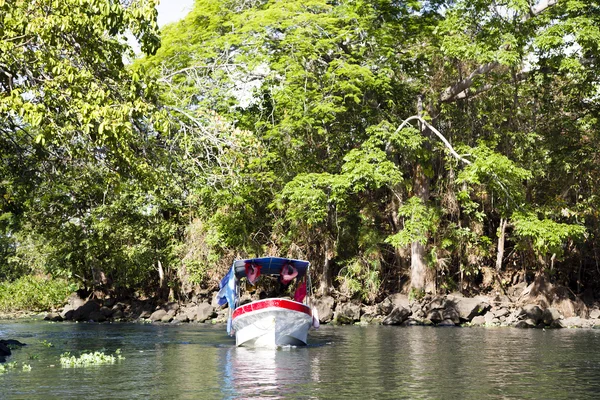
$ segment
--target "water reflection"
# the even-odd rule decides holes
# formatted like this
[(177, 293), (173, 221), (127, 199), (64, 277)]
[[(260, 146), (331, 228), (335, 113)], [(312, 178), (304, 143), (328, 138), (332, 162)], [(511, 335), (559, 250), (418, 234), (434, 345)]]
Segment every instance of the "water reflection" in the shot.
[(306, 384), (319, 379), (318, 372), (318, 365), (311, 365), (310, 356), (310, 348), (302, 347), (285, 347), (277, 349), (257, 349), (241, 347), (231, 347), (224, 353), (221, 367), (224, 372), (223, 387), (223, 393), (230, 398), (262, 398), (277, 399), (291, 396), (306, 395)]

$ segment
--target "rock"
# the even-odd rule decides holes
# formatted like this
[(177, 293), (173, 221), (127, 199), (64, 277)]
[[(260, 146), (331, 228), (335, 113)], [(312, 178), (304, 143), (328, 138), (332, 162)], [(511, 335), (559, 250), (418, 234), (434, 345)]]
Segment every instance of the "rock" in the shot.
[(10, 348), (14, 348), (12, 349), (23, 347), (28, 345), (17, 340), (11, 339), (7, 339), (9, 340), (0, 340), (0, 343), (5, 345), (9, 347)]
[(551, 326), (554, 321), (562, 319), (563, 317), (556, 309), (552, 308), (547, 308), (547, 309), (543, 311), (542, 318), (544, 325), (549, 326)]
[(341, 303), (336, 307), (334, 315), (334, 322), (341, 324), (351, 324), (360, 319), (360, 305), (352, 303)]
[(56, 322), (61, 322), (63, 321), (63, 317), (60, 314), (56, 313), (49, 313), (44, 317), (44, 321), (45, 320)]
[(116, 299), (114, 298), (106, 298), (108, 299), (104, 299), (103, 305), (106, 307), (111, 308), (115, 305), (116, 301)]
[(243, 305), (247, 304), (253, 301), (250, 294), (246, 293), (244, 293), (244, 294), (240, 296), (239, 303), (240, 306)]
[(99, 311), (94, 311), (89, 314), (88, 320), (91, 320), (97, 322), (105, 322), (107, 318), (106, 317), (103, 313), (98, 310)]
[(518, 322), (515, 326), (517, 328), (524, 329), (531, 328), (535, 328), (536, 326), (536, 324), (534, 320), (530, 319), (525, 319), (527, 320), (522, 320)]
[(398, 293), (396, 294), (390, 295), (388, 298), (391, 302), (394, 308), (396, 307), (400, 307), (409, 308), (409, 301), (408, 296)]
[(435, 296), (429, 303), (427, 307), (428, 310), (441, 309), (443, 309), (447, 307), (447, 302), (445, 297), (443, 296)]
[(433, 309), (435, 310), (431, 310), (427, 315), (426, 318), (430, 320), (435, 324), (436, 324), (440, 322), (444, 319), (443, 316), (442, 311), (444, 310)]
[(474, 298), (468, 298), (456, 296), (448, 296), (448, 298), (452, 304), (451, 304), (458, 313), (461, 321), (471, 321), (475, 316), (482, 315), (488, 310), (490, 309), (490, 304), (483, 298), (476, 297)]
[(222, 323), (227, 322), (229, 313), (228, 309), (221, 309), (217, 311), (217, 316), (212, 320), (214, 324), (215, 323)]
[(168, 323), (172, 321), (174, 319), (174, 315), (169, 312), (163, 316), (160, 320), (160, 321), (164, 323)]
[(501, 307), (499, 308), (494, 310), (493, 313), (494, 317), (499, 318), (505, 317), (509, 315), (510, 313), (509, 309), (505, 307)]
[(597, 319), (600, 318), (600, 309), (596, 308), (592, 310), (591, 310), (589, 314), (589, 318), (593, 319)]
[(105, 306), (102, 306), (99, 311), (107, 318), (109, 318), (113, 315), (114, 311), (112, 309)]
[(538, 305), (528, 304), (523, 307), (518, 314), (518, 317), (522, 319), (524, 318), (533, 320), (535, 325), (542, 321), (543, 317), (543, 311)]
[(169, 313), (176, 313), (179, 309), (180, 308), (178, 303), (174, 302), (168, 302), (170, 303), (166, 303), (162, 308), (166, 310), (168, 314)]
[(216, 309), (220, 308), (225, 306), (220, 306), (218, 303), (219, 300), (217, 296), (218, 295), (218, 291), (214, 291), (212, 295), (212, 299), (210, 304)]
[(167, 315), (167, 311), (163, 309), (159, 309), (152, 313), (149, 318), (152, 322), (160, 321), (160, 320)]
[(83, 299), (76, 293), (72, 293), (69, 297), (66, 304), (61, 313), (61, 317), (66, 320), (70, 320), (74, 319), (73, 316), (75, 310), (83, 306), (87, 302)]
[(520, 297), (523, 292), (527, 287), (527, 283), (524, 281), (513, 286), (508, 289), (508, 294), (511, 298), (516, 299)]
[(409, 318), (400, 325), (405, 326), (418, 326), (423, 325), (423, 322), (420, 320), (415, 319), (411, 318)]
[(114, 319), (120, 319), (124, 318), (124, 314), (122, 310), (118, 309), (113, 312), (112, 317)]
[(566, 327), (563, 323), (562, 319), (558, 320), (555, 320), (551, 323), (550, 328), (557, 329), (564, 328)]
[(317, 310), (320, 323), (326, 323), (332, 320), (334, 314), (333, 309), (335, 302), (332, 296), (326, 296), (312, 300), (312, 306)]
[(409, 309), (404, 307), (400, 306), (394, 308), (390, 314), (384, 318), (383, 323), (385, 325), (399, 325), (403, 323), (407, 319), (411, 313)]
[(175, 323), (184, 323), (189, 322), (189, 319), (187, 315), (183, 313), (179, 313), (173, 318), (172, 322)]
[(437, 326), (442, 327), (453, 327), (457, 325), (450, 319), (445, 319), (443, 320), (437, 324)]
[(580, 317), (568, 317), (570, 318), (566, 318), (561, 321), (563, 326), (569, 328), (588, 328), (592, 326), (592, 322), (588, 320), (584, 319)]
[(519, 320), (517, 316), (518, 315), (517, 312), (512, 312), (514, 313), (509, 314), (504, 321), (506, 325), (512, 325), (516, 324)]
[(484, 316), (485, 324), (489, 326), (493, 325), (493, 321), (496, 319), (494, 313), (490, 311), (488, 311)]
[(460, 317), (458, 313), (453, 307), (449, 307), (442, 311), (442, 316), (444, 320), (450, 320), (456, 325), (460, 324)]
[(67, 304), (73, 308), (71, 309), (76, 309), (82, 306), (86, 303), (86, 300), (82, 298), (76, 293), (72, 293), (69, 297), (67, 301)]
[[(91, 319), (90, 316), (93, 312), (97, 312), (100, 308), (99, 304), (94, 301), (88, 301), (83, 305), (74, 310), (72, 314), (70, 315), (72, 320), (79, 321), (87, 321)], [(63, 318), (67, 319), (64, 315)]]
[(194, 320), (198, 322), (204, 322), (216, 316), (215, 309), (211, 304), (205, 303), (201, 303), (194, 308)]
[(0, 342), (0, 357), (9, 356), (12, 354), (10, 348), (6, 345)]
[(506, 295), (498, 294), (493, 298), (492, 302), (497, 306), (508, 306), (512, 303), (511, 298)]
[(361, 310), (360, 323), (366, 325), (374, 324), (376, 325), (382, 323), (382, 318), (378, 312), (378, 306), (366, 306)]
[(484, 316), (477, 316), (473, 318), (470, 323), (474, 326), (481, 326), (486, 324), (486, 320)]
[[(424, 313), (420, 304), (415, 302), (410, 307), (410, 309), (413, 314), (416, 313), (420, 313), (424, 315)], [(391, 310), (390, 311), (391, 313)]]
[(195, 320), (196, 314), (196, 305), (188, 304), (188, 305), (180, 309), (179, 312), (175, 318), (179, 320), (179, 319), (183, 319), (183, 315), (187, 319), (186, 322), (191, 322)]
[(149, 301), (137, 301), (129, 306), (124, 306), (121, 308), (126, 316), (129, 315), (134, 319), (146, 319), (150, 317), (152, 313), (156, 310), (155, 306)]
[(381, 315), (387, 315), (391, 313), (394, 308), (394, 305), (391, 298), (389, 297), (388, 297), (376, 305), (377, 309), (377, 312)]

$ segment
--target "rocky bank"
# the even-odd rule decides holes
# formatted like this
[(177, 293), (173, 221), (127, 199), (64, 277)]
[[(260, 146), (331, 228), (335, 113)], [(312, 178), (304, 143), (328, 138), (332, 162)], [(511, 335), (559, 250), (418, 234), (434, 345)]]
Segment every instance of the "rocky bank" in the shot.
[[(542, 277), (528, 285), (524, 283), (511, 288), (503, 294), (489, 296), (466, 297), (459, 293), (443, 295), (427, 295), (420, 299), (410, 299), (404, 294), (392, 294), (377, 304), (367, 305), (338, 297), (328, 296), (313, 299), (312, 304), (318, 311), (320, 323), (350, 324), (417, 325), (450, 327), (455, 326), (504, 326), (520, 328), (567, 328), (571, 327), (588, 328), (600, 326), (600, 309), (594, 303), (587, 305), (563, 288), (553, 286)], [(119, 321), (139, 321), (155, 323), (224, 323), (229, 311), (216, 305), (216, 292), (202, 291), (183, 304), (174, 302), (158, 304), (148, 301), (121, 302), (114, 299), (94, 300), (84, 300), (73, 294), (64, 308), (58, 312), (47, 314), (44, 319), (54, 321), (81, 321), (96, 322)], [(241, 304), (247, 303), (255, 299), (248, 295), (241, 297)]]

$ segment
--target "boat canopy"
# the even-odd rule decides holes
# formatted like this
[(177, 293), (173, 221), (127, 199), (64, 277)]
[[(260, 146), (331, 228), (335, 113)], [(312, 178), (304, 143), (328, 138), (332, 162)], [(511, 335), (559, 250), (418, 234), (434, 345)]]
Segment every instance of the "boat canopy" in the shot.
[(256, 267), (260, 269), (260, 275), (266, 275), (277, 276), (281, 275), (284, 266), (290, 266), (297, 270), (297, 277), (299, 279), (306, 275), (310, 264), (308, 261), (299, 260), (287, 258), (273, 257), (264, 257), (260, 258), (256, 258), (237, 260), (234, 262), (233, 267), (237, 279), (240, 279), (244, 277), (248, 278), (248, 266)]
[[(236, 260), (228, 272), (222, 279), (220, 283), (220, 290), (217, 296), (218, 304), (223, 305), (227, 303), (231, 311), (238, 306), (239, 298), (239, 280), (245, 276), (252, 284), (261, 275), (282, 276), (283, 280), (288, 282), (296, 277), (299, 280), (306, 275), (310, 265), (308, 261), (276, 257), (264, 257), (260, 258), (256, 258)], [(227, 325), (227, 332), (231, 334), (231, 313)], [(302, 299), (306, 294), (306, 282), (303, 282), (303, 292)], [(297, 300), (295, 295), (296, 301), (300, 302), (303, 300)]]

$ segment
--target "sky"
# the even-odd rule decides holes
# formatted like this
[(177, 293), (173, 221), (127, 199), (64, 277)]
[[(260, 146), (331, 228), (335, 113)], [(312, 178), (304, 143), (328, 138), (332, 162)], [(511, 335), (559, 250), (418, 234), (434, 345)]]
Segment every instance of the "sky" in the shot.
[[(194, 0), (161, 0), (157, 8), (158, 12), (158, 16), (157, 20), (159, 27), (163, 27), (164, 25), (178, 21), (186, 16), (193, 7)], [(129, 43), (137, 55), (141, 54), (141, 50), (139, 45), (131, 33), (127, 33), (126, 36)]]
[(157, 8), (158, 10), (158, 25), (161, 27), (169, 23), (175, 22), (183, 18), (193, 8), (194, 0), (161, 0)]

